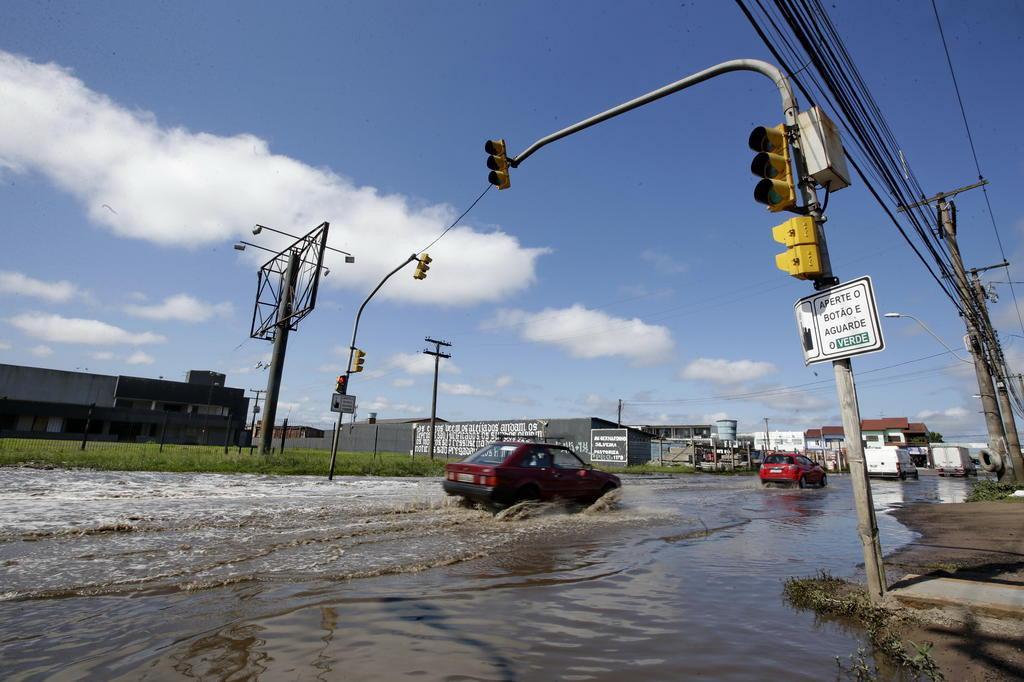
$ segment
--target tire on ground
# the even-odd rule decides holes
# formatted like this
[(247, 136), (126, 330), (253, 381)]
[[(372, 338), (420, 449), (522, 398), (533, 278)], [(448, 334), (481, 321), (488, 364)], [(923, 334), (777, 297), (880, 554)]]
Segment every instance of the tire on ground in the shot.
[(999, 473), (1003, 468), (1003, 464), (1001, 456), (997, 453), (986, 450), (982, 450), (979, 454), (979, 459), (981, 468), (988, 472)]

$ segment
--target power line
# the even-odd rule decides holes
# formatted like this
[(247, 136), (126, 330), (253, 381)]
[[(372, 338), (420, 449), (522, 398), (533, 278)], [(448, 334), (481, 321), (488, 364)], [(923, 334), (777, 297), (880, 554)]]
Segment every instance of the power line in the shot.
[[(932, 6), (951, 77), (961, 113), (965, 130), (978, 175), (978, 180), (984, 180), (970, 126), (967, 118), (962, 96), (959, 88), (947, 43), (935, 0), (932, 0)], [(1006, 261), (1005, 253), (1001, 237), (990, 202), (986, 187), (982, 186), (982, 192), (1002, 259)], [(1024, 332), (1024, 321), (1017, 300), (1015, 289), (1007, 271), (1006, 280), (1010, 287), (1015, 309), (1022, 332)]]
[(463, 219), (492, 188), (494, 185), (488, 184), (487, 186), (462, 214), (457, 217), (450, 225), (443, 230), (441, 234), (425, 247), (416, 253), (422, 253), (433, 246)]
[[(833, 384), (831, 379), (821, 380), (757, 391), (742, 393), (717, 395), (699, 398), (666, 399), (645, 401), (633, 400), (627, 403), (637, 405), (676, 404), (682, 403), (703, 402), (715, 400), (742, 400), (772, 396), (776, 397), (804, 390), (823, 390), (832, 388)], [(865, 371), (859, 372), (861, 376), (939, 357), (949, 355), (949, 350)], [(884, 381), (899, 377), (915, 376), (936, 371), (936, 369), (943, 369), (960, 366), (958, 365), (949, 365), (938, 368), (930, 368), (884, 377), (859, 383), (858, 385), (870, 385), (872, 381)]]
[[(974, 311), (964, 307), (950, 288), (952, 264), (936, 238), (937, 218), (921, 208), (907, 210), (906, 214), (917, 240), (912, 239), (883, 200), (868, 174), (884, 185), (897, 205), (906, 208), (924, 193), (902, 158), (897, 159), (893, 151), (900, 149), (891, 131), (823, 8), (777, 0), (776, 4), (782, 19), (792, 31), (795, 39), (814, 64), (826, 87), (817, 87), (824, 100), (828, 101), (851, 142), (868, 161), (866, 171), (853, 155), (847, 155), (852, 167), (936, 283), (962, 316), (974, 316)], [(771, 28), (763, 29), (743, 0), (737, 0), (738, 5), (773, 56), (788, 72), (794, 73), (779, 50), (786, 49), (803, 61), (796, 48), (760, 0), (754, 0)], [(793, 75), (792, 80), (813, 106), (814, 98), (799, 78)], [(770, 38), (766, 30), (773, 30), (778, 38)], [(937, 270), (929, 262), (922, 250), (928, 253)], [(880, 146), (879, 140), (885, 140), (889, 149)]]

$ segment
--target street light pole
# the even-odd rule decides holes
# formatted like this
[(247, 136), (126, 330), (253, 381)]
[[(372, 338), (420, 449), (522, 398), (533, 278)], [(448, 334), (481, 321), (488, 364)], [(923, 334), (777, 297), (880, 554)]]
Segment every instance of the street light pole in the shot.
[[(350, 376), (352, 372), (352, 361), (356, 347), (356, 341), (359, 323), (363, 310), (367, 304), (380, 289), (386, 281), (410, 263), (417, 260), (418, 255), (414, 253), (385, 276), (369, 294), (360, 306), (355, 317), (350, 345), (350, 351), (345, 374), (345, 389), (348, 390)], [(333, 440), (328, 479), (333, 480), (338, 444), (340, 433), (341, 417), (340, 413), (336, 425), (335, 436)]]
[(949, 353), (962, 362), (970, 364), (972, 361), (961, 357), (942, 339), (922, 321), (916, 317), (910, 314), (895, 312), (884, 313), (884, 317), (893, 319), (900, 318), (905, 318), (912, 319), (939, 342), (942, 346), (946, 348)]

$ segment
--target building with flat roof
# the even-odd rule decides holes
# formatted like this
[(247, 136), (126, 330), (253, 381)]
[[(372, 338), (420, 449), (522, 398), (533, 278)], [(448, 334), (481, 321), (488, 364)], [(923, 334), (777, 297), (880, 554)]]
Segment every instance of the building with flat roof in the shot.
[(226, 375), (218, 372), (191, 370), (184, 381), (107, 375), (23, 366), (0, 364), (0, 436), (59, 439), (81, 439), (87, 430), (90, 440), (140, 442), (147, 441), (188, 444), (239, 444), (250, 402), (243, 389), (226, 387)]

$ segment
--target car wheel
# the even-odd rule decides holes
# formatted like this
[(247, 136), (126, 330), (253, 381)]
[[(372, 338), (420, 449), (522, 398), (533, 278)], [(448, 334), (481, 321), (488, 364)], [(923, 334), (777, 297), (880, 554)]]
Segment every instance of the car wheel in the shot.
[(823, 474), (821, 479), (819, 483), (819, 487), (823, 488), (827, 486), (827, 475)]
[(914, 477), (914, 481), (919, 480), (919, 472), (916, 472), (915, 470)]
[(533, 485), (526, 485), (517, 492), (515, 499), (516, 503), (530, 501), (538, 501), (540, 498), (540, 491)]
[(905, 481), (906, 479), (906, 474), (904, 473), (900, 473), (898, 477), (900, 481)]
[(805, 477), (801, 476), (799, 479), (798, 484), (799, 488), (803, 489), (806, 488), (806, 482)]

